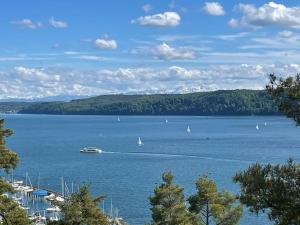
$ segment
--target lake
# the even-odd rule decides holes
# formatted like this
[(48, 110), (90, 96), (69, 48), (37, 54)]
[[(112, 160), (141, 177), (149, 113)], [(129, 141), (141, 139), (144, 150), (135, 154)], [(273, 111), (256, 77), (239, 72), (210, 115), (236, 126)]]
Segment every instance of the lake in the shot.
[[(37, 185), (37, 179), (40, 175), (40, 185), (55, 190), (59, 191), (62, 176), (70, 186), (72, 181), (76, 187), (84, 182), (90, 184), (93, 195), (102, 194), (107, 195), (104, 206), (105, 210), (109, 210), (111, 201), (120, 214), (130, 225), (141, 225), (151, 220), (148, 197), (153, 191), (155, 184), (161, 183), (161, 172), (168, 170), (174, 173), (176, 182), (184, 187), (185, 194), (189, 195), (195, 191), (195, 181), (200, 174), (208, 173), (216, 181), (220, 189), (227, 189), (237, 194), (238, 186), (232, 183), (232, 177), (237, 171), (245, 169), (254, 162), (267, 163), (285, 163), (290, 156), (299, 162), (300, 158), (300, 128), (296, 128), (292, 121), (283, 117), (260, 117), (256, 116), (242, 117), (207, 117), (185, 116), (120, 116), (121, 121), (117, 122), (117, 116), (68, 116), (36, 115), (4, 115), (6, 122), (6, 127), (12, 128), (15, 134), (6, 141), (9, 147), (20, 155), (20, 164), (14, 174), (24, 177), (27, 170), (33, 183)], [(257, 216), (245, 212), (241, 221), (242, 225), (252, 224), (261, 225), (270, 224), (265, 215)], [(102, 154), (79, 154), (79, 149), (85, 146), (96, 146), (107, 152)], [(137, 146), (138, 136), (142, 139), (144, 146)], [(191, 132), (187, 134), (186, 127), (190, 126)], [(255, 129), (258, 123), (259, 130)]]

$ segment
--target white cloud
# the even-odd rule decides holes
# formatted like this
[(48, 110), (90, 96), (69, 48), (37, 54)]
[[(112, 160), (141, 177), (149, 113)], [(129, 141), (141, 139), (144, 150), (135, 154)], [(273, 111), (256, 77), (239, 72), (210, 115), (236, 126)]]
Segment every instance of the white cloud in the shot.
[(26, 29), (35, 29), (40, 28), (44, 25), (40, 22), (34, 22), (31, 20), (26, 18), (24, 19), (15, 21), (11, 21), (11, 24), (18, 26), (21, 28)]
[(105, 49), (116, 49), (117, 47), (117, 42), (115, 40), (101, 39), (97, 39), (94, 41), (94, 45), (98, 48)]
[(65, 28), (69, 25), (68, 24), (66, 21), (63, 21), (55, 20), (54, 17), (51, 17), (49, 20), (49, 24), (55, 28)]
[(226, 41), (233, 41), (237, 39), (246, 37), (250, 34), (247, 32), (242, 32), (240, 33), (228, 35), (219, 35), (215, 36), (215, 38), (220, 39)]
[(225, 12), (222, 5), (218, 2), (205, 2), (205, 6), (203, 8), (204, 11), (213, 16), (220, 16), (225, 15)]
[(180, 59), (195, 59), (196, 57), (194, 51), (192, 51), (192, 50), (180, 47), (181, 48), (174, 48), (170, 46), (165, 43), (162, 43), (162, 44), (155, 47), (151, 50), (152, 55), (156, 58), (165, 60)]
[(152, 5), (148, 3), (144, 5), (143, 4), (142, 9), (146, 12), (147, 12), (151, 11), (153, 7), (152, 6)]
[(16, 67), (14, 69), (16, 73), (22, 76), (22, 79), (27, 80), (39, 81), (46, 82), (50, 82), (59, 81), (60, 79), (60, 75), (54, 74), (49, 74), (46, 72), (45, 72), (43, 68), (31, 68), (20, 66)]
[(289, 38), (293, 36), (293, 32), (287, 30), (283, 30), (285, 31), (278, 32), (279, 37), (285, 38)]
[(236, 19), (232, 18), (228, 21), (228, 25), (233, 28), (235, 28), (239, 26), (239, 21)]
[(222, 89), (263, 89), (267, 81), (267, 74), (274, 73), (281, 75), (293, 75), (300, 72), (300, 64), (257, 64), (251, 65), (247, 64), (231, 65), (224, 65), (218, 64), (205, 67), (188, 68), (186, 67), (175, 65), (163, 68), (120, 68), (111, 70), (107, 69), (91, 69), (87, 70), (58, 67), (53, 68), (42, 68), (18, 66), (9, 70), (0, 70), (0, 98), (31, 98), (61, 95), (96, 95), (116, 93), (182, 93), (198, 91), (208, 91)]
[(149, 16), (140, 17), (136, 19), (131, 21), (131, 23), (137, 23), (144, 26), (163, 27), (175, 27), (179, 25), (181, 19), (178, 13), (174, 12), (163, 12), (165, 13), (151, 15)]
[(99, 56), (91, 55), (78, 55), (80, 56), (75, 56), (71, 58), (86, 60), (95, 61), (103, 61), (105, 58)]
[(235, 26), (247, 26), (259, 28), (259, 27), (274, 26), (290, 27), (291, 28), (300, 29), (300, 7), (296, 6), (292, 7), (288, 7), (282, 4), (278, 4), (274, 2), (270, 2), (258, 7), (252, 4), (243, 4), (241, 3), (234, 7), (243, 14), (241, 18), (232, 20), (231, 24)]
[(77, 55), (82, 54), (80, 52), (72, 51), (65, 51), (64, 54), (67, 55)]

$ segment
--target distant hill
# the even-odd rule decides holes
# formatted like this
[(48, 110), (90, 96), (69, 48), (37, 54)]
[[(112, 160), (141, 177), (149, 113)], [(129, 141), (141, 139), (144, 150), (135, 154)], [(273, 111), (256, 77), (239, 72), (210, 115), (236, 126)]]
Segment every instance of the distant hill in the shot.
[(101, 96), (75, 100), (68, 102), (47, 102), (31, 104), (21, 109), (17, 112), (27, 114), (58, 114), (81, 115), (206, 115), (204, 116), (213, 115), (272, 115), (279, 114), (275, 103), (269, 95), (265, 91), (251, 90), (221, 90), (219, 91), (194, 93), (186, 94), (165, 94), (143, 95), (105, 95)]
[(27, 102), (0, 102), (0, 113), (17, 113), (22, 110), (26, 108), (32, 104), (34, 104), (35, 103)]

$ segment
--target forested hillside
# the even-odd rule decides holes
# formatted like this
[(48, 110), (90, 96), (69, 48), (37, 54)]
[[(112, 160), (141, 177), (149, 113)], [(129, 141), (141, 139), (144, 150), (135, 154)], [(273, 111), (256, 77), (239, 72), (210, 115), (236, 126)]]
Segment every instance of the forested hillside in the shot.
[(94, 115), (273, 115), (278, 113), (277, 107), (271, 97), (265, 91), (249, 90), (225, 90), (221, 91), (207, 92), (184, 94), (168, 94), (146, 95), (107, 95), (78, 100), (74, 100), (69, 102), (57, 102), (37, 103), (20, 110), (19, 113), (46, 114), (62, 114), (83, 115), (87, 114)]

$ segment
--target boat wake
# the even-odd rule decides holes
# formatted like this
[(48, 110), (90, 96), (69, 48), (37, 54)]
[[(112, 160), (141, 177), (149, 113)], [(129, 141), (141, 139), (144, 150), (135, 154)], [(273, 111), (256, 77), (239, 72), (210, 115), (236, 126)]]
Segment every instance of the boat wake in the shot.
[(161, 153), (143, 152), (114, 152), (110, 151), (110, 152), (105, 151), (102, 153), (107, 154), (113, 154), (132, 155), (138, 155), (145, 156), (164, 157), (170, 157), (187, 158), (191, 158), (209, 160), (220, 161), (227, 162), (244, 163), (248, 164), (253, 163), (255, 163), (255, 161), (246, 160), (232, 159), (220, 158), (201, 156), (196, 155), (180, 154), (175, 154)]

